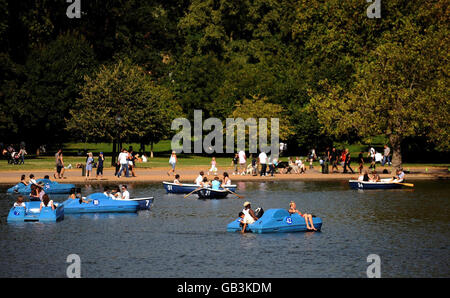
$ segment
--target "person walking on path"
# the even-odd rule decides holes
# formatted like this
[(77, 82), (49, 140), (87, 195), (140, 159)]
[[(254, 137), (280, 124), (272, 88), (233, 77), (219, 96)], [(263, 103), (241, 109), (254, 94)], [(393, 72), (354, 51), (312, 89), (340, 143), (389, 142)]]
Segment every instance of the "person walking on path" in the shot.
[(261, 169), (260, 176), (266, 176), (267, 162), (267, 156), (265, 152), (263, 150), (259, 155), (258, 160), (259, 158), (259, 162), (261, 165)]
[(233, 175), (237, 175), (239, 174), (238, 167), (239, 156), (238, 153), (236, 153), (232, 161), (232, 165), (234, 166), (234, 170), (232, 174)]
[(244, 151), (242, 150), (238, 152), (240, 168), (240, 173), (241, 175), (245, 175), (246, 165), (246, 155)]
[(364, 166), (364, 161), (363, 152), (361, 151), (358, 156), (359, 166), (359, 174), (363, 174), (362, 173)]
[(103, 174), (104, 162), (105, 158), (104, 157), (103, 152), (100, 152), (98, 159), (96, 174), (96, 178), (98, 178), (99, 175), (101, 179), (102, 177), (103, 179)]
[(59, 149), (55, 155), (56, 171), (54, 174), (54, 178), (57, 179), (56, 174), (60, 180), (63, 177), (64, 173), (64, 166), (62, 149)]
[(330, 160), (332, 164), (332, 172), (335, 173), (334, 169), (336, 169), (336, 172), (339, 172), (337, 165), (338, 161), (338, 155), (336, 149), (337, 148), (333, 148), (330, 154)]
[(384, 150), (383, 155), (382, 166), (385, 166), (386, 162), (389, 165), (391, 165), (390, 154), (390, 148), (386, 145), (384, 145)]
[(348, 173), (347, 168), (350, 169), (351, 173), (353, 174), (354, 172), (350, 165), (351, 161), (351, 155), (348, 148), (346, 148), (344, 152), (345, 152), (345, 156), (344, 167), (343, 173)]
[(175, 150), (174, 152), (173, 150), (171, 156), (169, 160), (169, 164), (170, 164), (172, 168), (167, 172), (167, 175), (170, 176), (170, 172), (173, 172), (171, 173), (175, 174), (175, 169), (177, 161), (177, 158)]
[(90, 177), (92, 176), (92, 171), (94, 160), (93, 155), (90, 151), (88, 154), (88, 157), (86, 161), (86, 180)]
[(119, 179), (121, 175), (123, 170), (125, 170), (125, 176), (128, 177), (129, 177), (128, 157), (128, 154), (126, 150), (127, 149), (122, 149), (122, 151), (119, 155), (118, 157), (118, 161), (120, 165), (120, 169), (118, 173), (117, 172), (117, 176)]

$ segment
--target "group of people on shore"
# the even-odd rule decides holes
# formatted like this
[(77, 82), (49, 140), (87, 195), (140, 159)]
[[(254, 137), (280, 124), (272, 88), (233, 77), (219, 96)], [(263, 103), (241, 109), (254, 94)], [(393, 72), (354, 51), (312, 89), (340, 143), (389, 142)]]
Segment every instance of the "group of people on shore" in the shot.
[(20, 149), (18, 151), (14, 148), (12, 144), (9, 145), (2, 149), (2, 154), (7, 160), (9, 165), (10, 164), (14, 164), (18, 165), (26, 163), (25, 162), (25, 155), (27, 155), (28, 154), (25, 148), (25, 145), (23, 144), (20, 145)]

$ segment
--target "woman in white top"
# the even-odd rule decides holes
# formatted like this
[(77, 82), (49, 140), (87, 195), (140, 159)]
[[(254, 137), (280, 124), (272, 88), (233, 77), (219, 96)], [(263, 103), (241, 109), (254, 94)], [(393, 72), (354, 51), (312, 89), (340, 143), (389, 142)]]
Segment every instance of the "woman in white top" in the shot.
[(19, 196), (18, 195), (17, 200), (14, 204), (14, 207), (26, 207), (23, 196)]
[(226, 172), (224, 172), (223, 175), (223, 185), (227, 186), (231, 185), (231, 182), (232, 184), (230, 177), (229, 179), (229, 174)]
[(171, 164), (172, 168), (172, 169), (167, 172), (168, 176), (170, 176), (170, 172), (174, 173), (175, 175), (175, 168), (177, 161), (177, 157), (175, 151), (172, 151), (172, 152), (171, 156), (169, 160), (169, 164)]
[(50, 200), (49, 196), (46, 194), (44, 194), (42, 200), (41, 204), (40, 205), (40, 211), (41, 211), (43, 207), (51, 207), (53, 211), (55, 208), (53, 201), (54, 200)]
[(251, 206), (250, 202), (245, 202), (244, 204), (244, 208), (242, 211), (244, 214), (244, 220), (243, 218), (244, 223), (248, 224), (252, 224), (256, 221), (258, 220), (258, 219), (251, 208)]

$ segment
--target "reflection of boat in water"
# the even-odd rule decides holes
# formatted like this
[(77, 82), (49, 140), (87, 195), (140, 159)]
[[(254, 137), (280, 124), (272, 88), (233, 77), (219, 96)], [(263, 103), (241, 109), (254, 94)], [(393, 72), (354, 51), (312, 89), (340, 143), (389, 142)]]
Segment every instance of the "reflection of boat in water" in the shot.
[(94, 220), (101, 219), (113, 219), (122, 218), (137, 217), (139, 213), (133, 212), (128, 212), (124, 213), (112, 212), (110, 213), (105, 212), (101, 213), (77, 213), (67, 214), (66, 217), (69, 218), (83, 219), (86, 218)]
[(398, 189), (404, 187), (403, 182), (393, 182), (392, 179), (381, 179), (381, 181), (379, 182), (364, 181), (356, 180), (349, 180), (349, 186), (353, 189)]
[(222, 199), (228, 197), (226, 196), (230, 193), (229, 191), (225, 189), (215, 190), (208, 188), (203, 188), (199, 190), (193, 193), (196, 194), (197, 194), (200, 199)]
[(153, 201), (153, 197), (145, 198), (141, 198), (125, 200), (115, 200), (109, 197), (102, 193), (95, 193), (90, 195), (83, 199), (86, 202), (81, 202), (77, 199), (68, 199), (62, 203), (64, 206), (66, 214), (78, 213), (82, 213), (121, 212), (136, 212), (142, 209), (149, 209)]
[[(183, 194), (187, 194), (190, 193), (199, 188), (199, 185), (193, 184), (177, 184), (169, 182), (163, 182), (163, 185), (167, 193)], [(224, 186), (228, 189), (234, 192), (236, 191), (236, 185), (231, 185), (227, 186)]]
[[(59, 183), (55, 181), (52, 181), (48, 179), (37, 179), (36, 181), (37, 183), (41, 182), (44, 184), (43, 189), (46, 194), (66, 194), (70, 193), (71, 189), (75, 188), (75, 184), (67, 184)], [(7, 193), (30, 194), (31, 190), (31, 186), (29, 183), (26, 187), (23, 183), (19, 183), (14, 186), (8, 189)]]
[(53, 211), (51, 207), (44, 207), (40, 210), (41, 201), (33, 201), (29, 202), (25, 202), (26, 207), (12, 207), (8, 215), (7, 220), (9, 222), (55, 222), (64, 218), (64, 206), (61, 204), (54, 204), (58, 206)]
[[(265, 211), (261, 218), (259, 218), (255, 223), (247, 225), (247, 231), (255, 233), (270, 233), (303, 232), (308, 231), (305, 220), (303, 217), (296, 213), (291, 215), (286, 209), (270, 209)], [(228, 232), (240, 232), (242, 229), (239, 222), (240, 218), (239, 218), (228, 224), (227, 229)], [(313, 221), (314, 227), (318, 230), (320, 230), (322, 225), (322, 220), (318, 217), (313, 217)]]

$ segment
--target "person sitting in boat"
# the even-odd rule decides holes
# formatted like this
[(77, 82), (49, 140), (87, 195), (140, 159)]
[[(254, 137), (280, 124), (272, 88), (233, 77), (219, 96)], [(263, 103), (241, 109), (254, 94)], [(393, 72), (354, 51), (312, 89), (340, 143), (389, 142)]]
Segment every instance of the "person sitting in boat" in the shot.
[(229, 174), (226, 172), (224, 172), (223, 175), (223, 185), (228, 186), (232, 184), (231, 181), (230, 177), (229, 179)]
[(381, 180), (380, 176), (379, 176), (375, 170), (373, 171), (372, 172), (372, 176), (371, 174), (370, 181), (373, 182), (380, 182)]
[(396, 176), (393, 177), (392, 181), (395, 182), (400, 183), (404, 181), (405, 177), (405, 173), (404, 173), (402, 168), (400, 168), (396, 170)]
[(104, 189), (104, 190), (103, 194), (109, 198), (114, 198), (114, 197), (110, 192), (110, 191), (109, 187), (105, 186)]
[(247, 225), (247, 224), (244, 219), (245, 218), (245, 214), (243, 212), (239, 212), (238, 217), (240, 218), (239, 220), (240, 224), (239, 224), (242, 228), (241, 233), (245, 233), (245, 232)]
[(199, 186), (201, 186), (204, 178), (203, 179), (204, 173), (202, 170), (199, 174), (200, 175), (196, 178), (194, 183)]
[(360, 181), (368, 182), (370, 179), (369, 175), (367, 170), (365, 170), (363, 175), (360, 175), (358, 179)]
[(127, 185), (122, 185), (122, 199), (127, 200), (131, 199), (130, 198), (130, 195), (127, 189)]
[(214, 190), (219, 190), (221, 188), (222, 184), (222, 183), (219, 178), (220, 177), (215, 176), (217, 177), (214, 177), (214, 179), (211, 183), (211, 188)]
[(119, 187), (115, 187), (113, 188), (111, 193), (113, 197), (112, 198), (116, 200), (118, 200), (122, 199), (122, 194), (119, 189)]
[(200, 187), (206, 188), (211, 186), (211, 183), (209, 182), (207, 177), (206, 176), (204, 177), (203, 178), (202, 182), (200, 182)]
[(26, 176), (25, 175), (21, 175), (21, 179), (20, 183), (21, 183), (25, 186), (29, 185), (28, 184), (28, 182), (26, 180)]
[(247, 201), (247, 202), (244, 203), (244, 209), (241, 211), (244, 213), (244, 217), (243, 219), (246, 224), (252, 224), (256, 221), (258, 220), (254, 212), (251, 208), (251, 203)]
[(45, 191), (43, 190), (44, 184), (42, 181), (40, 182), (36, 185), (37, 187), (37, 189), (38, 195), (41, 201), (43, 200), (43, 196), (45, 195)]
[(308, 213), (302, 214), (298, 209), (297, 211), (295, 202), (291, 201), (289, 205), (289, 210), (287, 211), (291, 214), (297, 213), (305, 219), (306, 225), (308, 230), (312, 230), (317, 231), (317, 230), (314, 226), (311, 214), (306, 214)]
[(42, 198), (42, 201), (40, 205), (40, 211), (41, 211), (43, 207), (51, 207), (53, 211), (55, 208), (55, 206), (52, 199), (51, 201), (49, 197), (47, 194), (44, 194)]
[(176, 174), (175, 177), (174, 181), (173, 182), (173, 183), (178, 185), (182, 185), (179, 180), (180, 179), (180, 175), (178, 174)]
[(30, 174), (29, 179), (29, 183), (36, 185), (37, 185), (37, 183), (35, 179), (35, 176), (32, 174)]
[(23, 196), (19, 196), (18, 195), (17, 200), (14, 204), (13, 206), (16, 207), (26, 207)]

